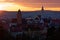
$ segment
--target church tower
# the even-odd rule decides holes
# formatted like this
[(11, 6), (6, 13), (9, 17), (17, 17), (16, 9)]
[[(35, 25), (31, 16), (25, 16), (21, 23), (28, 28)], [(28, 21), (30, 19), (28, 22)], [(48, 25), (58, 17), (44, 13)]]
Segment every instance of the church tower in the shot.
[(20, 10), (19, 8), (17, 15), (17, 24), (20, 25), (22, 24), (22, 15)]

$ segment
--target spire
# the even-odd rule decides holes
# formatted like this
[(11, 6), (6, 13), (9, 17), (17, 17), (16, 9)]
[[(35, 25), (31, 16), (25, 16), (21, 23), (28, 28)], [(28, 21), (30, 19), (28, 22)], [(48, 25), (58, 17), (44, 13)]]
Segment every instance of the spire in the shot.
[(43, 12), (44, 13), (45, 13), (44, 10), (45, 12), (43, 5), (41, 8), (41, 16)]
[(43, 11), (44, 9), (43, 5), (41, 10)]

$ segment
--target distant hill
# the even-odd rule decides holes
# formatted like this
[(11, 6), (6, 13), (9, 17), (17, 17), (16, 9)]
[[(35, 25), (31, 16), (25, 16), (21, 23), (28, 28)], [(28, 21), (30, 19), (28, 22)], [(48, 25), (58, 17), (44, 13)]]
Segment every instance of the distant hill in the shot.
[[(42, 15), (42, 18), (47, 17), (51, 16), (49, 17), (60, 19), (60, 11), (50, 11), (46, 10), (42, 13), (41, 11), (27, 11), (23, 12), (22, 10), (22, 17), (25, 18), (29, 17), (34, 18), (38, 15)], [(1, 15), (3, 16), (0, 16), (1, 17), (2, 17), (5, 18), (3, 17), (10, 18), (16, 18), (17, 11), (6, 11)]]

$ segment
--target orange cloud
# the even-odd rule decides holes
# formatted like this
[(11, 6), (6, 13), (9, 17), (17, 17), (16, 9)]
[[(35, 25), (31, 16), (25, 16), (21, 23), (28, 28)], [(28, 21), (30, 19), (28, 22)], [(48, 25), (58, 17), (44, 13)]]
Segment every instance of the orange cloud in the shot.
[[(0, 11), (1, 9), (11, 11), (15, 11), (19, 9), (21, 9), (23, 11), (31, 11), (36, 10), (40, 10), (42, 5), (45, 7), (45, 10), (60, 10), (59, 7), (60, 9), (60, 0), (0, 0), (0, 9), (1, 7)], [(3, 5), (4, 5), (4, 6), (3, 7)]]

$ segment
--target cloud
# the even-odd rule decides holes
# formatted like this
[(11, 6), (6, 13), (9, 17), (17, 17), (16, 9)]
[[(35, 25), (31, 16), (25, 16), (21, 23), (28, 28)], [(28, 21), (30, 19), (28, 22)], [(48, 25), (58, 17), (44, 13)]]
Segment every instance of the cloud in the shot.
[(14, 2), (19, 2), (30, 3), (42, 3), (40, 2), (49, 3), (60, 3), (60, 0), (0, 0), (0, 1), (5, 2), (3, 1)]
[(0, 0), (0, 2), (3, 2), (7, 0), (5, 0)]
[(33, 7), (37, 8), (41, 8), (42, 4), (44, 7), (60, 7), (60, 0), (0, 0), (0, 2), (10, 2), (15, 3), (19, 5), (25, 6), (26, 7), (30, 7), (35, 8)]

